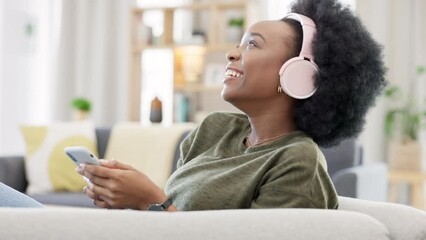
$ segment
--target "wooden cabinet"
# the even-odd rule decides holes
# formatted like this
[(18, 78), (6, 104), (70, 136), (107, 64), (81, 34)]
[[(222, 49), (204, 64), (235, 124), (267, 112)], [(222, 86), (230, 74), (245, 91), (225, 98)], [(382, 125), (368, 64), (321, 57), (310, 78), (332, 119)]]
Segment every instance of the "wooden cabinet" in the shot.
[[(195, 99), (201, 95), (220, 94), (221, 83), (205, 84), (205, 70), (212, 69), (212, 65), (226, 64), (225, 53), (239, 44), (239, 38), (229, 39), (229, 23), (232, 18), (242, 19), (246, 23), (248, 1), (228, 1), (224, 2), (206, 1), (177, 6), (145, 7), (133, 9), (131, 15), (131, 48), (129, 94), (129, 119), (135, 121), (140, 120), (141, 113), (142, 85), (143, 67), (142, 56), (147, 50), (164, 49), (170, 50), (174, 56), (172, 61), (163, 64), (173, 64), (173, 76), (170, 81), (173, 86), (173, 95), (182, 94), (191, 96), (190, 98)], [(150, 26), (153, 20), (147, 21), (147, 15), (157, 15), (155, 22), (156, 27)], [(199, 49), (197, 53), (189, 49)], [(222, 56), (220, 60), (215, 56)], [(165, 104), (173, 104), (172, 101)], [(172, 111), (178, 111), (174, 107)]]

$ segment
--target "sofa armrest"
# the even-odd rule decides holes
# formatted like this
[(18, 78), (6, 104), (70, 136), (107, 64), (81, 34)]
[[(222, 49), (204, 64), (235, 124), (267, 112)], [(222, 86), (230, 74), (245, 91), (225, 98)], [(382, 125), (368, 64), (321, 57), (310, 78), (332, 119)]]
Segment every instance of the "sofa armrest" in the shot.
[(387, 200), (387, 168), (386, 164), (382, 163), (376, 163), (372, 164), (367, 164), (349, 168), (341, 170), (335, 173), (332, 177), (333, 182), (335, 186), (337, 192), (339, 196), (342, 196), (383, 202)]
[(21, 192), (25, 192), (27, 185), (24, 163), (24, 156), (2, 156), (0, 159), (0, 182), (1, 182)]
[(426, 239), (426, 212), (412, 207), (400, 204), (379, 202), (343, 197), (339, 196), (339, 210), (348, 211), (353, 211), (371, 216), (386, 226), (389, 231), (389, 235), (390, 239), (398, 240), (399, 239), (422, 240)]

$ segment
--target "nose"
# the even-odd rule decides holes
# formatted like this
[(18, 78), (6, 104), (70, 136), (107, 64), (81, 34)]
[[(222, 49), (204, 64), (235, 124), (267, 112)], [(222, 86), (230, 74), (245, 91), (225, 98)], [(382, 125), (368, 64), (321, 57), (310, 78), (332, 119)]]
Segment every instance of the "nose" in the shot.
[(227, 60), (231, 62), (238, 61), (240, 59), (241, 55), (241, 54), (238, 48), (234, 49), (233, 49), (229, 51), (228, 52), (226, 55)]

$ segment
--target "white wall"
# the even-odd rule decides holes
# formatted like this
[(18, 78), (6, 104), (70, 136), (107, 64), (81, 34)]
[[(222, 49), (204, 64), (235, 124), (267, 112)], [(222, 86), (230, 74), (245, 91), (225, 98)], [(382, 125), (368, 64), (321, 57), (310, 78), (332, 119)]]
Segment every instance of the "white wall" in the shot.
[[(3, 17), (1, 17), (2, 16), (4, 15), (3, 10), (4, 9), (3, 4), (3, 0), (0, 0), (0, 108), (1, 109), (3, 105), (2, 103), (3, 95), (3, 88), (2, 84), (3, 80), (3, 70), (2, 72), (3, 66), (3, 37), (4, 37), (2, 33), (3, 33)], [(0, 153), (2, 152), (2, 144), (3, 140), (1, 136), (3, 135), (2, 132), (2, 113), (0, 110)]]
[[(0, 70), (0, 102), (0, 155), (20, 154), (24, 152), (24, 145), (19, 126), (23, 124), (44, 124), (51, 121), (51, 81), (50, 62), (52, 51), (55, 45), (50, 34), (57, 21), (52, 21), (52, 10), (61, 2), (53, 0), (36, 0), (30, 1), (20, 0), (1, 1), (0, 14), (0, 26), (2, 21), (4, 26), (0, 28)], [(31, 34), (26, 31), (28, 25), (32, 28)]]
[(29, 68), (28, 64), (30, 59), (28, 52), (28, 47), (24, 33), (24, 26), (26, 10), (25, 0), (16, 0), (14, 1), (3, 1), (0, 15), (1, 21), (9, 24), (3, 25), (2, 32), (2, 43), (0, 46), (2, 49), (2, 54), (0, 55), (2, 66), (1, 79), (1, 94), (0, 107), (1, 111), (0, 140), (1, 143), (0, 148), (0, 154), (14, 154), (23, 151), (23, 143), (19, 132), (18, 123), (23, 121), (26, 117), (27, 108), (26, 103), (28, 98), (26, 86), (29, 73)]
[[(386, 141), (384, 131), (385, 102), (383, 98), (380, 98), (377, 102), (375, 107), (372, 108), (368, 113), (366, 119), (366, 124), (363, 132), (360, 136), (359, 139), (364, 148), (363, 155), (365, 163), (371, 163), (385, 161), (386, 149)], [(386, 16), (389, 7), (388, 0), (379, 0), (373, 1), (357, 0), (357, 12), (363, 22), (371, 33), (374, 39), (375, 39), (384, 46), (388, 40), (388, 28), (390, 27), (386, 21)], [(388, 63), (391, 49), (385, 46), (385, 62)]]
[[(0, 30), (0, 83), (0, 155), (7, 155), (23, 153), (24, 149), (23, 139), (19, 128), (20, 124), (43, 124), (51, 121), (51, 110), (50, 105), (52, 101), (51, 88), (51, 74), (50, 70), (52, 50), (55, 46), (52, 28), (59, 23), (52, 19), (55, 8), (59, 7), (60, 1), (54, 0), (34, 0), (30, 1), (24, 0), (5, 1), (1, 0), (0, 15), (0, 20), (3, 24)], [(28, 32), (27, 27), (31, 27), (32, 31)]]
[[(420, 64), (426, 65), (425, 47), (424, 43), (426, 40), (425, 32), (426, 18), (423, 13), (426, 11), (426, 4), (424, 0), (409, 0), (405, 1), (393, 0), (357, 0), (357, 11), (365, 24), (372, 34), (374, 38), (384, 45), (385, 61), (388, 68), (387, 78), (391, 84), (396, 84), (407, 90), (408, 86), (408, 82), (415, 77), (415, 67)], [(383, 129), (384, 117), (388, 103), (381, 99), (373, 110), (367, 115), (367, 124), (361, 139), (365, 149), (364, 153), (364, 157), (367, 162), (382, 161), (386, 161), (386, 141)], [(418, 88), (419, 93), (423, 93), (423, 97), (426, 97), (425, 84), (422, 88)]]

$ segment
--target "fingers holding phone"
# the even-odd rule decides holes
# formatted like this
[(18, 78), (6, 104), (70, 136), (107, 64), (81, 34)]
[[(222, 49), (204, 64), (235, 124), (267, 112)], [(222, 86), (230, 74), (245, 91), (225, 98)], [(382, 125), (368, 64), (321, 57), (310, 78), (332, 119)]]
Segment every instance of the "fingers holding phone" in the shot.
[(76, 172), (83, 176), (83, 177), (91, 190), (93, 188), (93, 184), (89, 179), (93, 178), (89, 175), (90, 176), (85, 176), (83, 172), (83, 169), (79, 166), (86, 164), (100, 166), (100, 162), (97, 157), (86, 148), (85, 147), (77, 146), (69, 146), (71, 147), (66, 147), (64, 150), (67, 156), (77, 165), (76, 170)]

